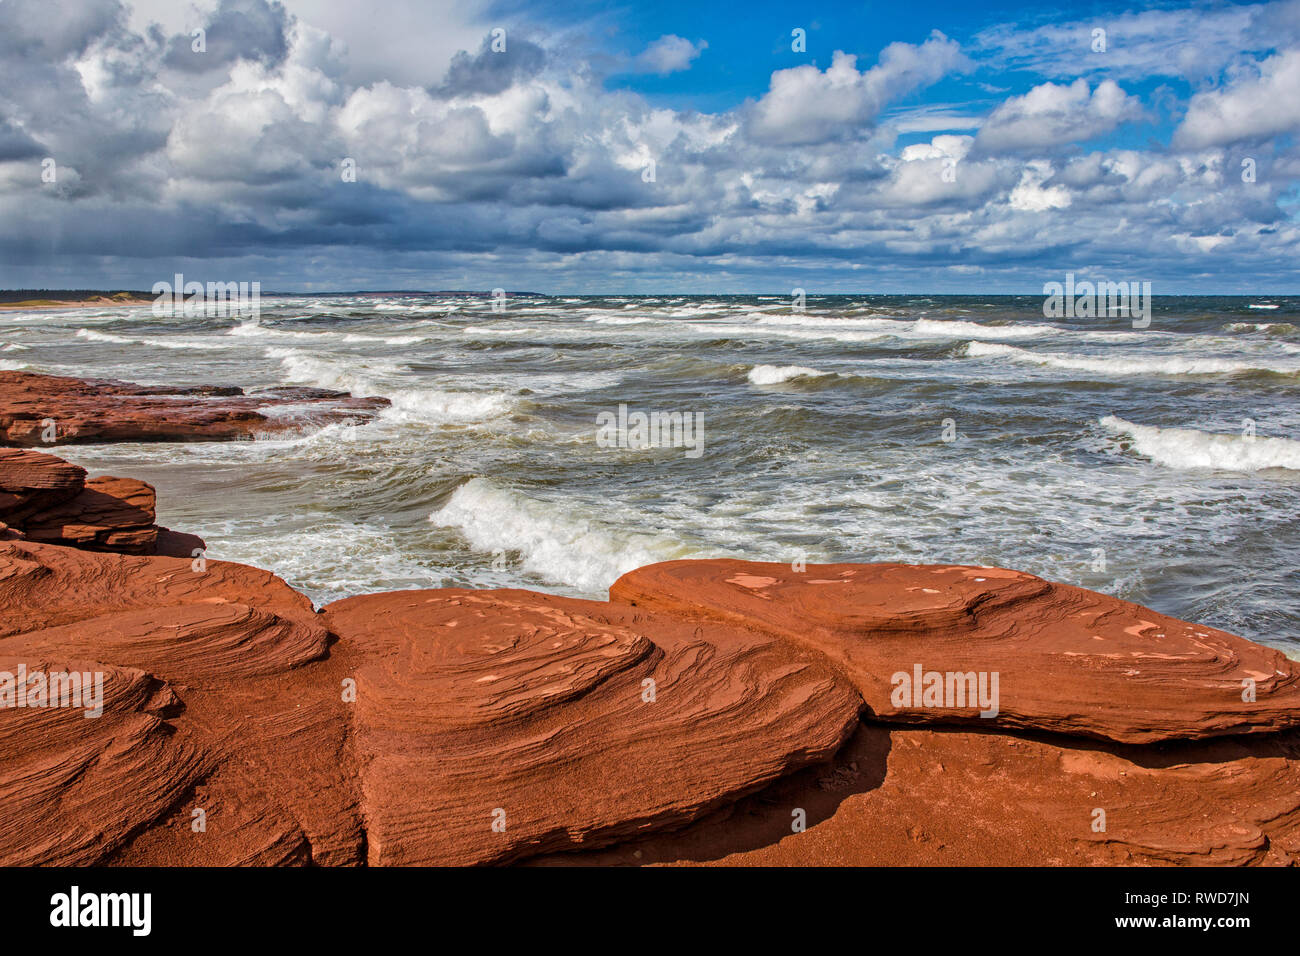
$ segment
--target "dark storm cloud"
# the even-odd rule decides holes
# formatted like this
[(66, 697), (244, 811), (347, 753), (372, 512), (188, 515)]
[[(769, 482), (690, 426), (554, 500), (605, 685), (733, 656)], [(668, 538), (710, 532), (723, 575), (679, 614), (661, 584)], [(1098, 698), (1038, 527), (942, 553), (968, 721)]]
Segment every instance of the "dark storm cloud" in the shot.
[(0, 119), (0, 162), (33, 158), (46, 156), (46, 151), (44, 147), (24, 132), (16, 128), (3, 119)]
[(476, 94), (498, 94), (520, 81), (529, 79), (539, 74), (546, 64), (546, 54), (542, 47), (525, 39), (508, 35), (504, 37), (504, 50), (493, 51), (493, 37), (485, 37), (476, 55), (461, 51), (453, 57), (444, 82), (430, 90), (436, 95), (449, 97)]
[(283, 6), (273, 0), (221, 0), (220, 4), (203, 26), (205, 49), (201, 52), (194, 51), (194, 35), (187, 34), (170, 38), (165, 59), (166, 66), (186, 72), (201, 73), (221, 69), (240, 59), (253, 60), (269, 65), (282, 62), (288, 50), (287, 36), (288, 16)]

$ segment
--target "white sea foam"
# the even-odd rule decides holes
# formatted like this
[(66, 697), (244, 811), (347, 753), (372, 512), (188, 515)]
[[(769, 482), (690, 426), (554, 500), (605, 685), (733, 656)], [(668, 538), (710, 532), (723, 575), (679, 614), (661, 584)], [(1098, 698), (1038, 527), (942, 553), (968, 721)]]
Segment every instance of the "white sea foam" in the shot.
[(518, 552), (524, 569), (545, 578), (593, 594), (604, 590), (623, 573), (648, 564), (690, 556), (691, 550), (669, 536), (620, 531), (591, 516), (591, 505), (580, 504), (569, 505), (533, 498), (500, 486), (485, 478), (474, 478), (459, 487), (443, 507), (429, 517), (434, 525), (458, 529), (475, 549), (484, 552)]
[(792, 379), (800, 377), (822, 377), (833, 373), (824, 372), (816, 369), (799, 366), (758, 365), (750, 370), (747, 377), (749, 382), (756, 385), (771, 385), (783, 383)]
[(81, 327), (76, 333), (77, 337), (90, 341), (110, 344), (133, 345), (174, 350), (201, 350), (224, 349), (240, 347), (236, 344), (222, 341), (218, 339), (183, 338), (171, 337), (129, 337)]
[(1296, 333), (1298, 330), (1296, 325), (1286, 322), (1275, 322), (1255, 323), (1238, 322), (1225, 325), (1224, 330), (1231, 332), (1259, 332), (1271, 335), (1288, 335)]
[[(392, 345), (417, 344), (428, 340), (427, 336), (414, 335), (377, 336), (358, 333), (342, 334), (341, 341), (350, 344), (387, 344)], [(334, 333), (321, 333), (329, 335)]]
[(384, 590), (418, 587), (444, 587), (450, 583), (434, 555), (426, 555), (403, 546), (403, 538), (381, 522), (370, 520), (360, 521), (329, 515), (316, 515), (309, 524), (294, 527), (292, 533), (284, 533), (282, 523), (253, 518), (224, 515), (212, 519), (202, 528), (209, 559), (234, 561), (274, 570), (298, 589), (307, 591), (318, 605), (345, 597), (377, 590), (380, 581)]
[(373, 388), (376, 376), (400, 376), (403, 370), (394, 363), (371, 358), (342, 359), (313, 354), (299, 349), (271, 347), (265, 353), (268, 358), (279, 359), (287, 380), (292, 383), (313, 385), (319, 387), (351, 391), (355, 395), (362, 395), (361, 389)]
[(558, 396), (580, 392), (601, 390), (613, 387), (621, 383), (624, 378), (623, 373), (613, 370), (587, 372), (532, 372), (492, 377), (487, 380), (495, 387), (501, 387), (513, 390), (526, 389), (532, 394), (544, 396)]
[(882, 318), (839, 318), (817, 315), (800, 314), (796, 315), (754, 315), (758, 325), (811, 328), (833, 333), (848, 331), (872, 331), (904, 338), (1027, 339), (1066, 334), (1064, 330), (1046, 324), (1024, 324), (990, 325), (962, 320), (943, 320), (920, 318), (913, 320)]
[(1195, 358), (1171, 355), (1148, 355), (1125, 357), (1099, 357), (1031, 351), (1007, 345), (974, 341), (966, 344), (966, 354), (972, 358), (1003, 358), (1017, 362), (1110, 376), (1161, 375), (1195, 375), (1230, 374), (1257, 371), (1289, 373), (1300, 371), (1300, 367), (1294, 362), (1260, 359)]
[(239, 323), (227, 330), (226, 334), (232, 336), (266, 338), (285, 341), (296, 340), (300, 342), (313, 341), (324, 344), (331, 342), (340, 342), (348, 344), (385, 344), (392, 345), (415, 344), (428, 340), (426, 336), (416, 335), (405, 335), (385, 336), (360, 333), (345, 333), (326, 330), (310, 331), (301, 331), (270, 327), (253, 322)]
[(1129, 437), (1136, 451), (1168, 467), (1180, 469), (1216, 469), (1236, 471), (1254, 471), (1272, 468), (1300, 470), (1300, 442), (1286, 438), (1257, 436), (1250, 440), (1238, 435), (1219, 434), (1188, 428), (1165, 428), (1137, 424), (1112, 415), (1100, 418), (1100, 424), (1112, 432)]
[(267, 348), (267, 358), (279, 358), (287, 381), (346, 391), (357, 397), (378, 396), (388, 398), (392, 405), (380, 415), (391, 421), (481, 422), (508, 414), (513, 404), (509, 397), (497, 392), (474, 392), (423, 387), (413, 388), (393, 380), (412, 379), (400, 366), (383, 360), (355, 357), (329, 357), (309, 354), (296, 349)]
[(654, 318), (646, 316), (622, 316), (592, 315), (585, 318), (584, 321), (603, 325), (638, 325), (658, 321)]
[(481, 422), (500, 417), (510, 412), (513, 404), (507, 396), (496, 393), (483, 393), (423, 388), (396, 390), (386, 395), (393, 405), (382, 414), (387, 418), (400, 420), (448, 422)]

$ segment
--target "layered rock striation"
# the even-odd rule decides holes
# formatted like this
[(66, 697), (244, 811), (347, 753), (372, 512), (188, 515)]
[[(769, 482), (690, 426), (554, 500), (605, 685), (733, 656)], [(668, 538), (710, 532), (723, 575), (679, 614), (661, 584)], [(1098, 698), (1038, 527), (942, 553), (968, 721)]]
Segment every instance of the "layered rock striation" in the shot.
[(307, 387), (276, 387), (249, 394), (234, 386), (148, 386), (109, 380), (83, 379), (17, 371), (0, 371), (0, 442), (18, 446), (89, 443), (156, 441), (209, 441), (247, 439), (259, 433), (283, 432), (309, 425), (365, 421), (390, 403), (384, 398), (355, 398), (345, 392)]

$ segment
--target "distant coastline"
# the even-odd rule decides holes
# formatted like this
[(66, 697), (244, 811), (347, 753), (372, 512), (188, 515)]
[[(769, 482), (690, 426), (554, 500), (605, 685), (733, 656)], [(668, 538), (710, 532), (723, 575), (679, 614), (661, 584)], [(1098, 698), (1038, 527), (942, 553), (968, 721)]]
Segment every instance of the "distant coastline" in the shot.
[(138, 291), (115, 291), (79, 289), (73, 290), (19, 289), (15, 290), (0, 290), (0, 309), (39, 309), (76, 308), (111, 305), (118, 306), (131, 306), (149, 304), (153, 298), (149, 293)]

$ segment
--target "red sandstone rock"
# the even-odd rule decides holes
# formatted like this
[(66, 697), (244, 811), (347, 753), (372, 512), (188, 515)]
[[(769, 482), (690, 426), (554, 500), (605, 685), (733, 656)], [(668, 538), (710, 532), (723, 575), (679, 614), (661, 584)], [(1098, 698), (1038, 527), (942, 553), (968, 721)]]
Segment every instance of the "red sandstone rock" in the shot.
[[(14, 371), (0, 371), (0, 441), (22, 446), (43, 445), (46, 423), (53, 422), (55, 440), (58, 444), (133, 441), (203, 441), (248, 438), (259, 432), (289, 431), (308, 421), (315, 424), (363, 420), (390, 403), (384, 398), (354, 398), (343, 392), (310, 388), (275, 388), (249, 395), (234, 387), (201, 386), (193, 387), (146, 386), (108, 380), (92, 380)], [(269, 407), (306, 404), (313, 408), (305, 417), (277, 418), (259, 411)]]
[[(1300, 734), (1251, 735), (1172, 744), (1125, 746), (964, 730), (864, 723), (855, 736), (830, 762), (793, 774), (676, 832), (650, 834), (595, 853), (548, 855), (530, 862), (552, 865), (708, 864), (738, 866), (903, 866), (1300, 865)], [(791, 814), (797, 807), (806, 813), (807, 831), (792, 833)]]
[(796, 769), (829, 758), (856, 727), (860, 699), (813, 657), (765, 637), (675, 621), (639, 618), (603, 604), (516, 591), (402, 591), (347, 599), (327, 606), (328, 626), (360, 654), (355, 725), (372, 864), (447, 864), (500, 863), (546, 851), (598, 847), (629, 836), (676, 826)]
[(148, 824), (174, 804), (207, 770), (207, 758), (191, 737), (167, 726), (158, 713), (175, 703), (170, 688), (138, 669), (116, 667), (97, 661), (15, 656), (0, 643), (0, 674), (17, 674), (21, 664), (30, 672), (98, 672), (103, 675), (103, 715), (88, 719), (83, 708), (0, 708), (0, 865), (82, 865), (96, 863), (125, 843), (138, 827)]
[[(196, 567), (189, 559), (123, 556), (28, 542), (0, 543), (0, 672), (24, 664), (33, 672), (50, 660), (75, 659), (79, 669), (110, 674), (109, 686), (124, 688), (102, 718), (86, 720), (81, 711), (0, 709), (0, 863), (101, 863), (122, 856), (129, 863), (144, 845), (149, 863), (357, 863), (363, 840), (346, 743), (347, 715), (338, 691), (337, 663), (322, 664), (307, 681), (298, 672), (326, 655), (328, 636), (309, 602), (268, 572), (214, 560)], [(212, 815), (211, 838), (194, 832), (191, 826), (195, 808)], [(204, 792), (181, 801), (201, 778)]]
[[(139, 525), (106, 517), (134, 507), (152, 521), (152, 488), (126, 479), (92, 479), (51, 455), (8, 454), (14, 496), (53, 491), (60, 520), (27, 519), (40, 535), (55, 527), (64, 546), (0, 536), (0, 704), (6, 671), (69, 670), (104, 674), (104, 712), (0, 707), (0, 864), (228, 865), (449, 863), (1000, 864), (1206, 863), (1219, 865), (1300, 863), (1300, 748), (1293, 663), (1267, 648), (1094, 593), (999, 569), (886, 565), (787, 566), (675, 561), (624, 575), (605, 604), (519, 591), (409, 591), (349, 598), (320, 613), (272, 573), (227, 562), (190, 560), (192, 536), (162, 534), (174, 558), (82, 551)], [(915, 663), (927, 671), (999, 670), (999, 715), (893, 704), (890, 677)], [(1242, 678), (1256, 679), (1257, 703), (1240, 702)], [(83, 495), (99, 490), (117, 503), (89, 509)], [(806, 815), (806, 832), (791, 832), (794, 814)]]
[(132, 479), (99, 477), (87, 481), (83, 490), (75, 497), (59, 505), (44, 509), (28, 518), (22, 526), (28, 541), (68, 545), (89, 549), (134, 554), (154, 553), (158, 531), (155, 525), (155, 491), (151, 485)]
[[(812, 565), (797, 573), (789, 565), (718, 560), (665, 562), (629, 572), (611, 586), (610, 599), (695, 620), (713, 620), (766, 631), (823, 653), (853, 680), (877, 719), (909, 723), (966, 724), (1051, 731), (1132, 743), (1300, 728), (1300, 666), (1278, 652), (1212, 628), (1190, 624), (1111, 597), (1008, 570), (966, 566)], [(897, 699), (895, 673), (912, 678), (918, 665), (923, 672), (999, 674), (999, 700), (996, 717), (980, 718), (978, 706), (930, 705), (918, 694)], [(1243, 701), (1245, 681), (1254, 681), (1255, 702)]]
[(177, 532), (158, 525), (155, 543), (154, 554), (161, 556), (174, 557), (194, 558), (200, 556), (206, 549), (206, 543), (200, 536), (183, 532)]
[[(86, 621), (98, 621), (127, 612), (154, 612), (194, 606), (214, 611), (235, 608), (254, 609), (290, 625), (273, 647), (264, 646), (249, 654), (248, 667), (270, 664), (280, 668), (294, 667), (325, 652), (325, 632), (310, 602), (271, 573), (229, 562), (205, 561), (198, 570), (191, 559), (103, 554), (28, 542), (0, 542), (0, 637), (6, 640), (0, 647), (13, 647), (14, 636)], [(184, 645), (167, 631), (175, 622), (160, 614), (156, 622), (159, 636), (173, 640), (179, 659)], [(214, 660), (211, 665), (215, 675), (230, 662)], [(89, 627), (92, 642), (97, 631)]]
[(177, 556), (191, 555), (204, 546), (201, 538), (177, 534), (155, 526), (155, 495), (153, 487), (138, 480), (103, 476), (86, 481), (84, 469), (54, 456), (28, 449), (0, 449), (0, 514), (6, 521), (0, 532), (0, 540), (22, 539), (98, 550), (137, 554), (164, 553)]
[(0, 448), (0, 519), (11, 525), (17, 525), (28, 515), (60, 504), (73, 498), (82, 490), (86, 475), (84, 469), (54, 456), (27, 449)]

